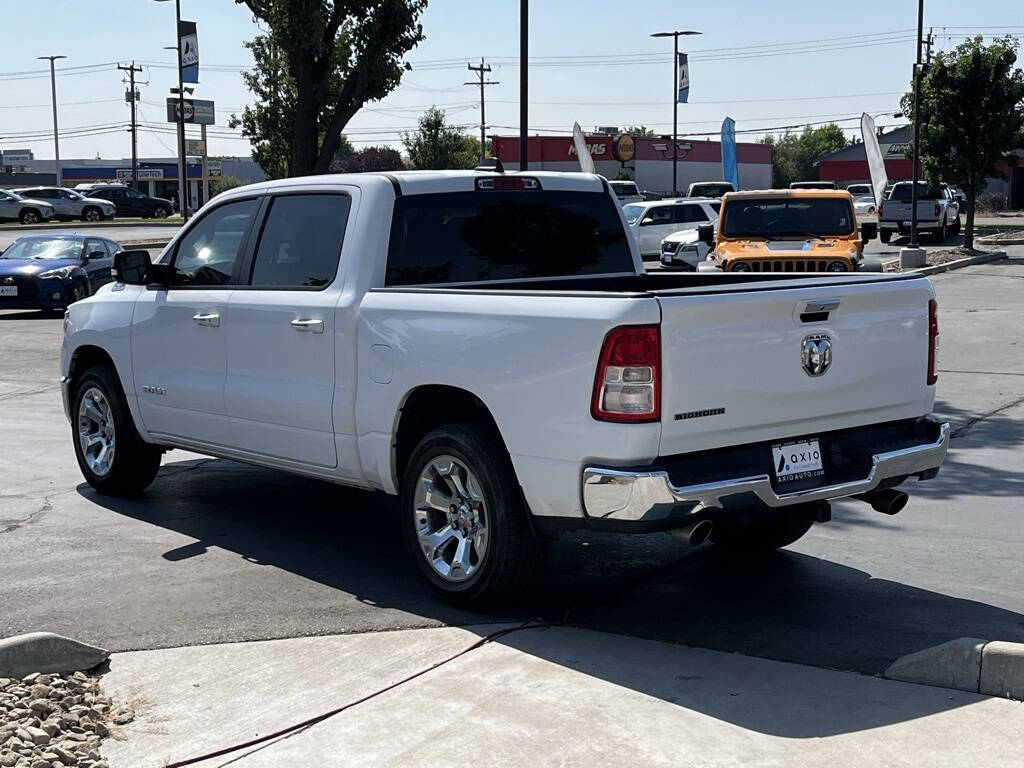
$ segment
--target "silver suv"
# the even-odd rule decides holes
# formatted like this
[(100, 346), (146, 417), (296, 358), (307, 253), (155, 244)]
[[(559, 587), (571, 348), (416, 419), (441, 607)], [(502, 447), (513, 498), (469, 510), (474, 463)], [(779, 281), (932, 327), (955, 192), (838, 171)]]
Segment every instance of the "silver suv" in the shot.
[(56, 217), (62, 220), (80, 219), (84, 221), (96, 222), (114, 218), (116, 214), (116, 207), (111, 201), (88, 197), (77, 191), (60, 187), (32, 187), (15, 190), (21, 195), (35, 199), (43, 200), (54, 208)]
[(55, 210), (48, 202), (41, 200), (24, 198), (17, 193), (9, 190), (0, 190), (0, 221), (15, 220), (27, 225), (36, 224), (50, 220), (55, 217)]

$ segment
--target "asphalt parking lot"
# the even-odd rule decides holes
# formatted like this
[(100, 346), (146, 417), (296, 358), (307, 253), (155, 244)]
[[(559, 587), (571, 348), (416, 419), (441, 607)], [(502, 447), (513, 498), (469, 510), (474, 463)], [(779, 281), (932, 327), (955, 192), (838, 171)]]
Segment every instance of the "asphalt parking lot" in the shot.
[(512, 617), (568, 615), (569, 624), (696, 646), (876, 674), (897, 657), (962, 635), (1024, 642), (1024, 505), (1024, 326), (1020, 301), (1024, 287), (1024, 247), (1016, 246), (1010, 259), (935, 276), (941, 311), (940, 377), (936, 410), (955, 426), (951, 452), (938, 479), (924, 484), (908, 483), (912, 501), (899, 516), (885, 518), (858, 501), (835, 504), (833, 523), (819, 526), (789, 549), (757, 562), (734, 561), (708, 545), (691, 551), (663, 534), (627, 537), (578, 532), (553, 543), (540, 588), (503, 613), (480, 614), (453, 609), (433, 599), (400, 544), (394, 503), (386, 497), (177, 451), (167, 454), (159, 478), (141, 498), (102, 498), (85, 485), (77, 469), (57, 383), (61, 321), (26, 312), (0, 313), (0, 514), (0, 636), (37, 630), (54, 631), (117, 650), (495, 621)]

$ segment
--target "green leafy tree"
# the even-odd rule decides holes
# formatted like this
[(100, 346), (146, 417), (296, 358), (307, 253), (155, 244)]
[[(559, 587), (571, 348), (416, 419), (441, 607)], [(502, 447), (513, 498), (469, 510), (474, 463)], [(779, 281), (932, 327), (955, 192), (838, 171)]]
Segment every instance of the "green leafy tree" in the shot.
[(418, 128), (415, 132), (402, 134), (402, 141), (409, 159), (409, 165), (415, 169), (457, 169), (472, 168), (477, 165), (480, 155), (480, 141), (457, 127), (447, 124), (444, 110), (432, 106), (419, 119)]
[(256, 66), (242, 75), (256, 102), (230, 121), (252, 141), (255, 159), (270, 177), (327, 172), (336, 155), (344, 127), (366, 102), (382, 99), (398, 85), (403, 72), (411, 67), (402, 58), (424, 38), (419, 20), (428, 0), (239, 0), (269, 29), (245, 45), (252, 51)]
[(226, 191), (239, 187), (244, 186), (248, 183), (239, 178), (230, 175), (216, 178), (211, 178), (209, 182), (211, 198)]
[(370, 146), (353, 152), (331, 166), (331, 171), (347, 173), (402, 170), (405, 166), (400, 153), (391, 147), (383, 146)]
[(622, 132), (625, 134), (631, 135), (635, 137), (648, 136), (653, 136), (655, 135), (653, 130), (642, 125), (638, 125), (634, 126), (628, 126), (624, 128)]
[(837, 124), (829, 123), (820, 127), (805, 126), (801, 133), (788, 131), (777, 136), (770, 134), (762, 138), (761, 143), (773, 146), (773, 187), (778, 188), (787, 188), (791, 182), (798, 181), (817, 180), (818, 174), (815, 164), (820, 157), (848, 146), (850, 142)]
[[(935, 186), (942, 181), (959, 184), (967, 196), (967, 215), (965, 231), (965, 247), (973, 249), (975, 201), (984, 190), (987, 177), (1006, 178), (1005, 168), (1017, 165), (1019, 159), (1014, 150), (1024, 145), (1024, 72), (1016, 67), (1018, 42), (1010, 36), (994, 40), (986, 47), (983, 37), (978, 36), (961, 44), (951, 51), (938, 52), (921, 82), (921, 105), (920, 148), (922, 169), (927, 180)], [(904, 114), (912, 118), (914, 110), (914, 95), (912, 90), (901, 99)]]

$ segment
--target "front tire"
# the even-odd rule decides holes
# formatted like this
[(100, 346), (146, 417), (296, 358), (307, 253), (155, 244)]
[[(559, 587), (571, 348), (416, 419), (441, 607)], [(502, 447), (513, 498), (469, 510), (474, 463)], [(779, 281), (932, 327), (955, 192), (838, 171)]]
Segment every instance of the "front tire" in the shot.
[(72, 403), (73, 439), (76, 457), (84, 478), (97, 491), (110, 495), (130, 495), (139, 493), (151, 484), (159, 469), (162, 455), (160, 450), (143, 442), (135, 428), (125, 397), (115, 370), (109, 363), (90, 367), (76, 382)]
[(104, 220), (103, 212), (93, 206), (83, 211), (82, 220), (88, 222), (100, 222)]
[(22, 225), (30, 225), (42, 223), (42, 218), (39, 212), (34, 209), (25, 209), (20, 212), (19, 219)]
[(506, 600), (515, 592), (521, 592), (530, 582), (544, 550), (531, 531), (524, 502), (507, 451), (492, 427), (473, 422), (446, 426), (429, 433), (414, 450), (403, 475), (400, 498), (401, 526), (408, 550), (425, 578), (442, 598), (453, 603), (478, 606)]
[(746, 556), (753, 556), (766, 554), (794, 543), (809, 531), (813, 524), (813, 519), (793, 510), (785, 513), (776, 513), (740, 523), (716, 523), (710, 537), (713, 543), (730, 552)]

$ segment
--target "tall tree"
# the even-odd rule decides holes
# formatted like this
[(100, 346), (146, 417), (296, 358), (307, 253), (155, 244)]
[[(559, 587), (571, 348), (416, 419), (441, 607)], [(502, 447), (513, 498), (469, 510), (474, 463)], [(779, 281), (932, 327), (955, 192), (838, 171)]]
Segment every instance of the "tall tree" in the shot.
[[(982, 36), (961, 43), (952, 51), (939, 52), (925, 74), (921, 84), (921, 108), (920, 145), (922, 169), (929, 183), (954, 182), (963, 188), (968, 200), (965, 233), (965, 247), (973, 249), (975, 200), (984, 191), (987, 177), (1006, 178), (1006, 168), (1015, 166), (1019, 159), (1014, 150), (1024, 146), (1024, 72), (1016, 67), (1018, 42), (1010, 36), (995, 40), (987, 47)], [(914, 107), (914, 95), (912, 90), (902, 98), (903, 113), (912, 119)]]
[(381, 99), (399, 84), (403, 71), (410, 68), (402, 58), (424, 38), (419, 18), (428, 0), (234, 0), (248, 7), (255, 17), (265, 23), (269, 30), (247, 44), (256, 60), (254, 71), (243, 76), (258, 101), (235, 121), (254, 144), (254, 155), (270, 176), (326, 173), (335, 156), (344, 127), (366, 102)]
[(347, 173), (401, 170), (405, 167), (399, 152), (391, 147), (383, 146), (369, 146), (353, 152), (342, 159), (332, 164), (330, 171)]
[(411, 167), (417, 169), (458, 169), (476, 167), (480, 153), (480, 140), (465, 133), (458, 127), (447, 124), (445, 112), (435, 106), (430, 108), (420, 118), (417, 132), (403, 134), (402, 139)]
[(777, 136), (770, 134), (763, 137), (761, 143), (773, 146), (773, 187), (778, 188), (786, 188), (793, 181), (817, 180), (818, 174), (815, 163), (822, 156), (846, 147), (850, 143), (840, 127), (833, 122), (819, 127), (805, 126), (800, 134), (788, 131)]

